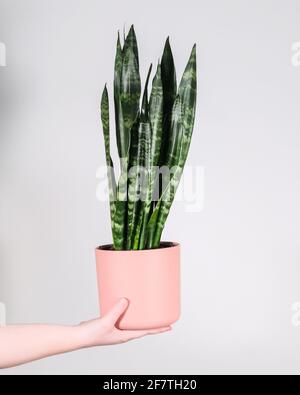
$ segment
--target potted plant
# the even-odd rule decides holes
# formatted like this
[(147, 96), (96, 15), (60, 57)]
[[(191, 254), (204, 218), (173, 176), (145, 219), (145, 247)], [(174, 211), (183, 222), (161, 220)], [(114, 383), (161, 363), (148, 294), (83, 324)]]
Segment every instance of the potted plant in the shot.
[(118, 34), (114, 73), (114, 101), (116, 140), (120, 162), (120, 177), (116, 183), (113, 163), (110, 152), (110, 131), (108, 90), (105, 85), (101, 102), (101, 116), (103, 129), (109, 190), (113, 244), (96, 248), (97, 273), (101, 311), (104, 315), (120, 297), (125, 297), (130, 301), (128, 309), (117, 325), (121, 329), (146, 329), (162, 327), (173, 323), (178, 320), (180, 313), (180, 246), (173, 242), (161, 242), (162, 232), (178, 187), (188, 153), (194, 126), (197, 82), (196, 71), (196, 45), (193, 48), (181, 81), (177, 89), (176, 73), (169, 38), (166, 42), (161, 60), (156, 68), (149, 97), (148, 87), (153, 65), (150, 66), (142, 97), (137, 40), (133, 25), (122, 45)]

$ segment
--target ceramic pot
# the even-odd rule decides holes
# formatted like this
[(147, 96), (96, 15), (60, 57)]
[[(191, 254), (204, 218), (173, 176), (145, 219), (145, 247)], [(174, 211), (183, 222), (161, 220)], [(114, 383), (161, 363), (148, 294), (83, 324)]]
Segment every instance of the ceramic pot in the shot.
[(129, 307), (117, 324), (119, 329), (129, 330), (152, 329), (171, 325), (179, 319), (180, 313), (180, 244), (163, 242), (160, 248), (148, 250), (130, 251), (114, 251), (111, 245), (97, 247), (96, 252), (97, 275), (101, 315), (105, 315), (120, 298), (124, 297), (129, 300)]

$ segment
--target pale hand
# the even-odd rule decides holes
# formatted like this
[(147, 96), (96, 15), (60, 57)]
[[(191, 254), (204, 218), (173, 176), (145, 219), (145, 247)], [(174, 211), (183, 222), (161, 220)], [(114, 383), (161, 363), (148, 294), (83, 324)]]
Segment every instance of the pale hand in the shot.
[(108, 314), (101, 318), (81, 323), (78, 328), (82, 332), (83, 342), (88, 347), (119, 344), (123, 343), (149, 335), (163, 333), (171, 330), (170, 326), (157, 329), (147, 330), (120, 330), (116, 328), (116, 323), (128, 307), (129, 303), (127, 299), (123, 298), (114, 306)]

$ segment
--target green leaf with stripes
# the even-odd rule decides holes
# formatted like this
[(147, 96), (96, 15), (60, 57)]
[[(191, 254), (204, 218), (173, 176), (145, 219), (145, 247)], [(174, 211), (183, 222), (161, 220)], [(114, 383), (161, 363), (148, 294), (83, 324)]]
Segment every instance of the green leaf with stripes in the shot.
[(149, 107), (148, 90), (148, 86), (150, 77), (152, 70), (152, 64), (151, 64), (148, 72), (146, 80), (145, 85), (142, 102), (141, 115), (141, 122), (147, 122), (149, 115)]
[(138, 199), (136, 203), (139, 208), (137, 211), (137, 216), (135, 221), (137, 225), (133, 237), (133, 249), (143, 249), (145, 244), (146, 229), (144, 225), (144, 218), (147, 218), (147, 207), (149, 203), (149, 181), (151, 174), (151, 130), (149, 122), (141, 122), (139, 126), (138, 147), (137, 161), (138, 161), (136, 172), (137, 181), (136, 198)]
[(130, 132), (139, 112), (139, 107), (141, 91), (141, 85), (136, 47), (136, 42), (133, 27), (129, 33), (124, 44), (120, 88), (120, 96), (122, 124), (122, 128), (120, 131), (120, 158), (127, 158), (129, 150), (130, 140)]
[(134, 234), (137, 224), (138, 215), (140, 208), (140, 201), (138, 198), (138, 179), (137, 175), (138, 163), (139, 153), (138, 155), (139, 145), (139, 123), (140, 121), (139, 116), (132, 129), (131, 136), (131, 140), (129, 160), (128, 173), (128, 203), (127, 232), (126, 249), (129, 250), (133, 247), (133, 242)]
[[(117, 200), (115, 206), (115, 211), (113, 228), (115, 237), (114, 242), (114, 246), (116, 250), (121, 250), (126, 248), (127, 244), (127, 233), (128, 229), (127, 220), (127, 203), (128, 193), (127, 189), (128, 179), (127, 175), (128, 167), (129, 155), (131, 136), (131, 131), (138, 115), (141, 89), (137, 43), (133, 25), (126, 38), (122, 52), (122, 64), (120, 74), (120, 84), (118, 106), (119, 129), (117, 132), (118, 149), (121, 162), (121, 173), (117, 190)], [(117, 54), (120, 58), (120, 46), (118, 43), (117, 48)], [(117, 62), (117, 69), (119, 72), (119, 63)]]
[(162, 166), (166, 165), (165, 161), (170, 141), (171, 125), (171, 116), (174, 102), (177, 95), (177, 81), (174, 60), (171, 47), (169, 38), (167, 38), (164, 49), (161, 64), (161, 75), (163, 91), (163, 127), (162, 142), (160, 160), (160, 165)]
[(123, 52), (122, 47), (120, 41), (120, 36), (118, 32), (117, 46), (115, 58), (114, 73), (114, 96), (115, 118), (116, 135), (119, 157), (122, 157), (122, 147), (124, 143), (122, 141), (124, 134), (123, 119), (122, 112), (120, 95), (121, 83), (121, 76), (123, 60)]
[(103, 131), (105, 147), (105, 151), (107, 170), (109, 192), (110, 206), (111, 220), (113, 224), (114, 218), (115, 207), (116, 193), (116, 183), (114, 171), (114, 167), (112, 159), (110, 153), (110, 137), (109, 114), (109, 100), (108, 93), (106, 85), (105, 86), (102, 94), (101, 103), (101, 116)]
[(117, 196), (115, 204), (115, 208), (113, 225), (114, 241), (114, 248), (117, 250), (122, 250), (126, 249), (127, 227), (127, 178), (128, 158), (121, 158), (121, 173), (118, 184), (117, 189)]
[[(152, 64), (150, 66), (146, 80), (142, 102), (141, 114), (131, 133), (131, 137), (130, 156), (128, 170), (129, 174), (128, 181), (128, 217), (127, 224), (128, 228), (127, 237), (127, 249), (133, 248), (134, 242), (137, 238), (136, 234), (141, 227), (139, 223), (139, 216), (143, 206), (139, 194), (139, 180), (140, 176), (139, 174), (140, 170), (144, 165), (144, 145), (142, 124), (147, 122), (149, 114), (148, 85), (152, 69)], [(149, 144), (150, 142), (150, 136), (149, 138)]]
[(132, 49), (136, 59), (138, 68), (139, 68), (139, 57), (137, 41), (135, 32), (134, 27), (132, 24), (128, 33), (127, 37), (125, 37), (124, 48), (124, 52), (129, 48), (131, 48)]
[(162, 132), (163, 126), (163, 109), (164, 101), (162, 81), (161, 72), (161, 65), (158, 65), (157, 70), (152, 83), (152, 89), (150, 99), (150, 104), (149, 115), (151, 127), (152, 134), (151, 139), (151, 160), (152, 158), (151, 166), (158, 166), (161, 147)]

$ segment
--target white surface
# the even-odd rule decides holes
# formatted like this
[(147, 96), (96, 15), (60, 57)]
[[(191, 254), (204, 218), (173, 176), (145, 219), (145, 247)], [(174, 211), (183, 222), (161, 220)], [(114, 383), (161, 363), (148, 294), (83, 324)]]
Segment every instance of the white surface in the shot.
[(183, 204), (175, 204), (163, 238), (182, 242), (183, 315), (172, 333), (116, 347), (88, 350), (45, 360), (6, 371), (10, 374), (69, 373), (74, 374), (259, 373), (298, 373), (300, 364), (300, 328), (292, 326), (292, 304), (300, 300), (300, 261), (299, 238), (300, 208), (300, 121), (299, 114), (300, 92), (300, 68), (292, 67), (292, 44), (300, 40), (300, 3), (296, 0), (273, 1), (263, 0), (244, 1), (230, 0), (143, 1), (49, 0), (0, 0), (0, 39), (7, 47), (7, 68), (0, 68), (0, 219), (0, 301), (6, 303), (8, 323), (33, 322), (73, 323), (96, 316), (98, 310), (93, 250), (96, 245), (111, 242), (108, 205), (96, 201), (96, 168), (105, 161), (99, 120), (99, 99), (103, 84), (108, 81), (111, 90), (116, 31), (134, 22), (139, 42), (143, 77), (150, 61), (155, 62), (161, 54), (166, 36), (170, 35), (180, 76), (193, 43), (198, 43), (199, 75), (199, 100), (197, 119), (189, 164), (204, 165), (206, 175), (206, 209), (200, 214), (185, 213)]

